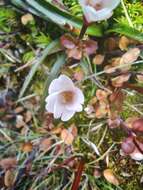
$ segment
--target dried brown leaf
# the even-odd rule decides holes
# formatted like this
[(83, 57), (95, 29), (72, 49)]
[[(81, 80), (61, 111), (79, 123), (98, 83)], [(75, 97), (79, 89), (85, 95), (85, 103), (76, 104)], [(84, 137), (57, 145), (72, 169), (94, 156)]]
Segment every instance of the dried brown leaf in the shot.
[(28, 153), (32, 151), (33, 148), (33, 144), (31, 142), (27, 142), (25, 143), (21, 146), (21, 150), (24, 152)]
[(111, 80), (112, 81), (112, 85), (115, 87), (120, 88), (118, 87), (122, 87), (123, 83), (128, 81), (129, 80), (131, 75), (129, 74), (123, 74), (121, 75), (116, 77)]
[(122, 36), (119, 41), (119, 48), (122, 50), (127, 50), (130, 43), (130, 39), (126, 38), (128, 37)]
[(96, 91), (96, 96), (99, 101), (106, 100), (109, 94), (109, 93), (103, 90), (99, 89)]
[(0, 160), (0, 166), (5, 170), (13, 168), (15, 168), (16, 164), (17, 166), (17, 161), (15, 157), (14, 158), (10, 157), (8, 158), (7, 158)]
[(71, 145), (73, 143), (74, 137), (72, 133), (68, 130), (67, 129), (63, 129), (61, 133), (61, 139), (66, 143), (64, 144)]
[(100, 54), (99, 54), (95, 56), (93, 60), (93, 64), (97, 65), (101, 65), (103, 63), (105, 56)]
[(110, 183), (116, 186), (120, 185), (119, 184), (119, 181), (115, 175), (114, 174), (112, 170), (111, 169), (107, 169), (105, 170), (104, 170), (103, 174), (106, 180)]
[(23, 25), (26, 25), (30, 22), (34, 20), (34, 16), (33, 18), (32, 14), (28, 13), (26, 14), (21, 17), (21, 21)]
[(44, 151), (49, 149), (52, 144), (52, 140), (49, 138), (45, 138), (46, 139), (42, 139), (40, 142), (40, 150)]
[(14, 180), (15, 176), (13, 171), (11, 170), (7, 170), (5, 173), (4, 178), (4, 182), (5, 186), (10, 187), (12, 187), (14, 183)]
[(120, 64), (130, 64), (137, 60), (140, 54), (140, 49), (138, 48), (133, 48), (131, 49), (130, 49), (121, 57)]

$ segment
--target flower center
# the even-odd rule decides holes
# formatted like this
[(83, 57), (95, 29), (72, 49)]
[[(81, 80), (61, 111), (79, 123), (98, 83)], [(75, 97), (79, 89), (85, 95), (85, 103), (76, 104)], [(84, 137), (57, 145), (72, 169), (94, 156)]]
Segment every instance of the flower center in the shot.
[(102, 9), (102, 3), (98, 3), (94, 4), (93, 3), (91, 0), (87, 0), (87, 5), (94, 7), (96, 10), (97, 11)]
[(71, 91), (65, 91), (60, 94), (61, 96), (61, 100), (63, 104), (72, 103), (74, 97), (74, 93)]
[(101, 3), (97, 3), (94, 7), (97, 11), (102, 9), (102, 4)]

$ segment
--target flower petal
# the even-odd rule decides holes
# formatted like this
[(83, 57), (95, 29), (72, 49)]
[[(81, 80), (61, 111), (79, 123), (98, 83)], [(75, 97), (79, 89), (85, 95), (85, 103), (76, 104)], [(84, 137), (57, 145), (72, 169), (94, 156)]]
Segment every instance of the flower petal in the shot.
[(92, 1), (86, 0), (79, 0), (79, 4), (83, 7), (89, 5), (89, 4), (94, 6), (99, 3), (101, 3), (102, 0), (90, 0)]
[(89, 6), (87, 6), (83, 9), (87, 22), (91, 23), (89, 22), (93, 22), (100, 21), (107, 19), (111, 17), (113, 13), (112, 12), (110, 9), (106, 8), (102, 9), (98, 11), (96, 11), (93, 7)]
[(51, 94), (56, 92), (69, 91), (69, 90), (71, 91), (74, 87), (74, 85), (71, 79), (65, 75), (60, 75), (61, 76), (57, 79), (54, 79), (51, 83), (49, 87), (49, 94)]
[(81, 112), (83, 110), (83, 106), (81, 104), (77, 107), (76, 112)]
[(79, 88), (75, 87), (74, 90), (76, 101), (81, 104), (85, 103), (84, 102), (84, 94), (83, 93)]
[(103, 8), (109, 8), (111, 10), (115, 9), (117, 7), (120, 2), (120, 0), (103, 0), (102, 2)]
[(87, 5), (87, 0), (79, 0), (79, 4), (83, 7)]
[(57, 98), (55, 103), (54, 106), (54, 118), (57, 119), (61, 117), (63, 112), (64, 112), (65, 108), (63, 104), (61, 104), (59, 98)]
[(72, 118), (75, 113), (75, 111), (73, 111), (65, 110), (62, 114), (61, 120), (63, 121), (67, 121)]
[(57, 98), (57, 94), (52, 94), (48, 96), (45, 101), (46, 101), (46, 110), (51, 113), (54, 113), (54, 106)]

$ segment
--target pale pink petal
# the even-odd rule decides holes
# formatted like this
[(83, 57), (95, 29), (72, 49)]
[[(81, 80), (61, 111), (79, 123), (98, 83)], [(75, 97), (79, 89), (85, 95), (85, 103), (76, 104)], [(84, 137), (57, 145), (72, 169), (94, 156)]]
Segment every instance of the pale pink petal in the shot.
[(45, 101), (46, 101), (46, 110), (51, 113), (55, 112), (54, 111), (54, 106), (58, 95), (56, 94), (52, 94), (48, 96)]
[(103, 8), (105, 9), (100, 9), (102, 10), (97, 11), (97, 13), (96, 17), (97, 21), (100, 21), (108, 19), (112, 16), (113, 13), (112, 10), (111, 10), (107, 8)]
[(83, 7), (83, 9), (84, 15), (88, 23), (89, 22), (90, 24), (90, 22), (94, 22), (97, 21), (96, 16), (97, 12), (93, 7), (89, 6), (87, 6)]
[(82, 6), (85, 6), (87, 4), (87, 0), (79, 0), (79, 4)]
[(83, 106), (81, 104), (76, 108), (76, 112), (81, 112), (83, 110)]
[(79, 0), (79, 4), (83, 7), (89, 4), (90, 1), (90, 5), (94, 5), (93, 6), (97, 4), (97, 3), (101, 3), (102, 0), (90, 0), (92, 1), (86, 0)]
[(64, 105), (60, 103), (59, 98), (57, 98), (54, 105), (54, 118), (57, 119), (61, 117), (63, 112), (64, 112), (65, 108), (65, 106)]
[(83, 93), (79, 88), (75, 87), (74, 90), (75, 98), (76, 100), (75, 101), (79, 102), (77, 103), (83, 104), (84, 102), (84, 94)]
[(84, 13), (84, 14), (86, 18), (86, 19), (89, 23), (92, 22), (100, 21), (110, 18), (112, 15), (113, 14), (111, 10), (106, 8), (102, 9), (98, 11), (96, 11), (93, 7), (89, 6), (87, 6), (83, 9)]
[(75, 104), (66, 105), (65, 108), (69, 111), (81, 112), (83, 110), (83, 106), (82, 105), (78, 103), (73, 103)]
[(109, 8), (111, 10), (115, 9), (118, 5), (120, 2), (120, 0), (102, 0), (103, 9), (104, 8)]
[(73, 89), (74, 87), (74, 85), (71, 79), (65, 75), (59, 75), (61, 76), (57, 79), (54, 79), (51, 83), (49, 87), (49, 94), (57, 92), (68, 91)]
[(64, 111), (62, 114), (61, 120), (63, 121), (67, 121), (72, 118), (75, 113), (75, 111), (71, 111), (65, 110)]

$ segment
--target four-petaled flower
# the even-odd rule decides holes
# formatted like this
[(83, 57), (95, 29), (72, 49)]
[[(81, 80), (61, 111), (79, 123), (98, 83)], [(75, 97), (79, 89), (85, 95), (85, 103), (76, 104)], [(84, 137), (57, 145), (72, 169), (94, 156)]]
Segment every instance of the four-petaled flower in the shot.
[(83, 10), (84, 16), (87, 22), (88, 23), (89, 23), (105, 20), (111, 17), (113, 13), (113, 9), (115, 9), (120, 2), (120, 0), (79, 0), (79, 2)]
[(84, 56), (89, 55), (95, 54), (98, 47), (97, 44), (97, 42), (92, 40), (82, 40), (75, 38), (74, 38), (70, 35), (66, 34), (61, 37), (61, 43), (64, 48), (66, 48), (66, 51), (69, 58), (73, 58), (79, 60)]
[(62, 121), (67, 121), (77, 112), (81, 112), (82, 110), (82, 105), (84, 102), (84, 96), (81, 90), (75, 86), (71, 79), (65, 75), (60, 75), (59, 78), (53, 80), (50, 85), (49, 88), (49, 95), (46, 99), (46, 110), (51, 113), (53, 113), (55, 119), (61, 118)]

